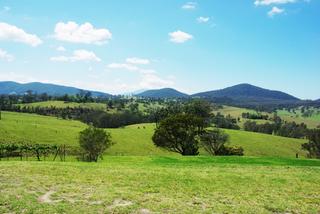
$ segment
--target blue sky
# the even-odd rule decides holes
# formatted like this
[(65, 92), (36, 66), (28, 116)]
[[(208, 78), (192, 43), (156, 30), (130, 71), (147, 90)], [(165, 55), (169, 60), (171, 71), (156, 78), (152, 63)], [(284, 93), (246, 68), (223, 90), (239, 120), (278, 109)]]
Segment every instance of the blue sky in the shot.
[(103, 91), (116, 94), (144, 89), (170, 87), (189, 93), (218, 89), (240, 83), (248, 83), (267, 88), (288, 92), (300, 98), (309, 99), (320, 98), (320, 25), (320, 0), (243, 0), (239, 1), (203, 0), (194, 1), (168, 0), (122, 0), (94, 1), (58, 0), (52, 1), (22, 0), (0, 0), (0, 80), (11, 80), (21, 82), (41, 81)]

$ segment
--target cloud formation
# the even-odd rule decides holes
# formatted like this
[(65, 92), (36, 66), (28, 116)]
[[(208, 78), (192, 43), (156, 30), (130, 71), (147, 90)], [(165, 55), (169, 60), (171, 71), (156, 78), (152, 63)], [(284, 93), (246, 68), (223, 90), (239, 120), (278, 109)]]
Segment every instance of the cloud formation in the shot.
[(145, 59), (134, 57), (130, 58), (128, 58), (127, 57), (126, 62), (131, 64), (146, 65), (150, 63), (151, 62), (147, 59)]
[(176, 43), (183, 43), (194, 38), (193, 37), (192, 35), (182, 31), (179, 30), (174, 32), (169, 33), (170, 41)]
[(24, 43), (26, 44), (34, 47), (39, 45), (43, 43), (42, 41), (37, 35), (33, 34), (26, 33), (24, 30), (13, 25), (8, 24), (3, 22), (1, 22), (0, 25), (0, 40), (10, 41)]
[(275, 4), (281, 4), (294, 3), (297, 1), (295, 0), (257, 0), (253, 3), (257, 6), (263, 5), (265, 6)]
[(63, 52), (67, 50), (62, 46), (60, 46), (55, 49), (58, 51), (60, 51)]
[(198, 23), (206, 23), (211, 19), (208, 17), (203, 17), (201, 16), (197, 18)]
[(278, 14), (282, 14), (285, 10), (277, 7), (275, 6), (268, 12), (268, 16), (270, 17), (274, 17), (273, 16)]
[(56, 24), (54, 32), (55, 32), (54, 37), (55, 38), (60, 41), (75, 43), (91, 44), (100, 45), (107, 43), (111, 38), (112, 40), (112, 34), (108, 29), (104, 28), (99, 28), (101, 29), (94, 28), (94, 27), (91, 23), (87, 22), (81, 25), (79, 25), (75, 22), (70, 21), (66, 23), (60, 22)]
[(94, 52), (89, 51), (85, 50), (81, 49), (83, 50), (76, 50), (74, 51), (72, 56), (61, 56), (51, 57), (50, 59), (51, 61), (60, 62), (70, 62), (85, 61), (87, 62), (92, 61), (99, 62), (102, 60), (96, 56)]
[(182, 9), (187, 10), (192, 10), (196, 9), (197, 5), (197, 3), (195, 2), (188, 2), (182, 6)]
[(0, 59), (2, 60), (6, 60), (4, 61), (10, 62), (14, 60), (14, 57), (6, 52), (5, 50), (0, 49)]

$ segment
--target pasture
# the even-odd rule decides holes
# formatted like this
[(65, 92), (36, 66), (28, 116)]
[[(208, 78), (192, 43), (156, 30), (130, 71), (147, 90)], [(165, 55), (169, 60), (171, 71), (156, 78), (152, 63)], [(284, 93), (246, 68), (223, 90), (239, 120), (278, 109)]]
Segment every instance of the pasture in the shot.
[(303, 160), (276, 158), (220, 157), (163, 157), (155, 156), (133, 157), (115, 157), (109, 156), (99, 163), (65, 162), (24, 162), (4, 161), (0, 162), (0, 213), (7, 213), (145, 213), (303, 213), (320, 213), (320, 160)]

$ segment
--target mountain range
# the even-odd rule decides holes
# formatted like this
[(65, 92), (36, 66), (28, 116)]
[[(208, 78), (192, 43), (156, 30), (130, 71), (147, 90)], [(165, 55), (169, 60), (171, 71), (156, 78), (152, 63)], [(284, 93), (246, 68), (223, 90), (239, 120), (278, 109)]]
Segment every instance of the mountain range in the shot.
[[(181, 98), (196, 97), (209, 99), (217, 102), (234, 104), (233, 103), (257, 104), (278, 103), (293, 103), (301, 101), (300, 99), (286, 93), (279, 91), (266, 89), (248, 84), (240, 84), (222, 89), (198, 93), (190, 95), (176, 90), (172, 88), (165, 88), (152, 90), (148, 90), (138, 93), (134, 93), (134, 95), (139, 97), (160, 98)], [(88, 91), (90, 90), (83, 90), (78, 88), (53, 84), (36, 82), (23, 84), (10, 81), (0, 82), (0, 94), (23, 94), (30, 90), (34, 93), (40, 94), (45, 92), (49, 95), (62, 95), (66, 94), (73, 95), (77, 94), (81, 91)], [(109, 97), (113, 95), (107, 93), (95, 91), (90, 91), (92, 96), (99, 97)], [(316, 101), (320, 103), (320, 100)]]
[(2, 81), (4, 82), (0, 82), (0, 94), (16, 94), (20, 95), (26, 93), (27, 91), (31, 91), (38, 94), (46, 93), (49, 95), (54, 95), (59, 96), (67, 94), (70, 95), (75, 95), (79, 93), (81, 92), (79, 91), (87, 91), (91, 92), (92, 96), (97, 97), (108, 97), (112, 96), (111, 94), (95, 91), (83, 90), (78, 88), (66, 86), (44, 83), (37, 82), (27, 83), (24, 84), (11, 81)]

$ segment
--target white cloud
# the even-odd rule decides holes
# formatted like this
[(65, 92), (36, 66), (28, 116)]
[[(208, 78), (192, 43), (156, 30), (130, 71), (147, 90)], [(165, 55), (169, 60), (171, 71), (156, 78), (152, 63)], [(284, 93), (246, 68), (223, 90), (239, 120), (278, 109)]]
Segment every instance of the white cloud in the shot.
[(192, 39), (193, 37), (193, 36), (185, 32), (183, 32), (179, 30), (174, 32), (169, 33), (170, 39), (171, 42), (178, 43), (183, 43), (187, 41)]
[(266, 5), (279, 4), (295, 3), (297, 1), (295, 0), (257, 0), (253, 3), (257, 6), (263, 5), (266, 6)]
[(140, 88), (148, 89), (159, 88), (170, 87), (174, 85), (174, 81), (171, 79), (166, 79), (162, 78), (155, 74), (145, 74), (144, 76), (143, 74), (141, 80), (139, 84)]
[(89, 51), (85, 50), (75, 50), (72, 56), (61, 56), (51, 57), (50, 59), (51, 61), (60, 62), (68, 62), (85, 61), (94, 61), (99, 62), (102, 60), (96, 56), (94, 52)]
[(197, 21), (200, 23), (206, 23), (211, 19), (208, 17), (201, 17), (203, 16), (199, 17), (198, 16)]
[(134, 57), (130, 58), (128, 58), (127, 57), (126, 62), (131, 64), (146, 65), (150, 63), (151, 62), (147, 59), (145, 59)]
[(5, 23), (1, 22), (3, 23), (0, 23), (0, 40), (4, 40), (18, 42), (24, 43), (30, 45), (34, 47), (39, 45), (42, 44), (42, 40), (37, 36), (33, 34), (29, 34), (24, 31), (24, 30), (17, 27), (16, 26)]
[(5, 50), (0, 49), (0, 59), (10, 62), (14, 60), (14, 57), (6, 52)]
[(281, 9), (277, 7), (273, 7), (268, 13), (269, 18), (270, 17), (274, 17), (272, 16), (283, 13), (285, 10), (283, 9)]
[(182, 6), (182, 9), (187, 10), (192, 10), (196, 9), (197, 5), (197, 3), (195, 2), (188, 2)]
[(54, 38), (58, 39), (57, 40), (75, 43), (93, 44), (100, 45), (106, 43), (112, 38), (112, 34), (108, 29), (104, 28), (96, 29), (92, 24), (87, 22), (81, 25), (79, 25), (74, 22), (70, 21), (66, 23), (61, 22), (57, 23), (55, 27), (55, 33)]
[(55, 49), (58, 51), (60, 51), (63, 52), (67, 50), (62, 46), (60, 46)]

